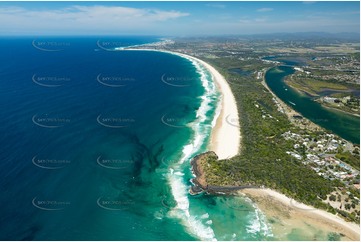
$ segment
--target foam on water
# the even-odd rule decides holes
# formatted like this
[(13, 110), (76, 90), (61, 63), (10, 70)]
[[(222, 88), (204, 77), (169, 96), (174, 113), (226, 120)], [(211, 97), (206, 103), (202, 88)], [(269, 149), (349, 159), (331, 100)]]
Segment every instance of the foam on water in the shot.
[(258, 234), (264, 237), (273, 237), (272, 229), (268, 226), (265, 215), (262, 212), (257, 206), (257, 205), (247, 198), (246, 200), (251, 204), (254, 209), (254, 213), (251, 215), (251, 219), (249, 221), (250, 223), (246, 228), (247, 233), (252, 234)]
[(183, 173), (178, 171), (174, 173), (175, 175), (182, 176), (185, 174)]
[(176, 207), (170, 211), (170, 216), (175, 217), (181, 219), (181, 220), (189, 232), (202, 240), (215, 240), (215, 235), (211, 227), (203, 224), (202, 221), (197, 219), (196, 216), (190, 215), (189, 209), (188, 188), (183, 181), (182, 177), (176, 176), (169, 176), (172, 192), (174, 198), (177, 203)]
[(216, 124), (218, 118), (221, 112), (222, 107), (222, 103), (221, 100), (217, 106), (214, 117), (212, 121), (212, 128), (214, 128)]
[[(186, 185), (183, 171), (184, 167), (182, 165), (185, 161), (189, 162), (192, 157), (201, 151), (201, 148), (211, 131), (211, 125), (207, 124), (208, 119), (207, 114), (212, 108), (211, 104), (214, 102), (217, 92), (213, 83), (207, 77), (207, 70), (196, 61), (181, 54), (181, 56), (188, 59), (196, 67), (197, 71), (200, 75), (200, 79), (205, 92), (201, 99), (201, 104), (196, 113), (196, 120), (189, 124), (194, 133), (193, 139), (182, 149), (182, 156), (178, 163), (173, 167), (174, 171), (169, 174), (168, 178), (171, 188), (172, 194), (177, 204), (175, 208), (169, 212), (171, 216), (179, 218), (188, 230), (188, 231), (202, 240), (216, 240), (214, 232), (210, 226), (213, 222), (210, 220), (206, 220), (209, 216), (207, 213), (200, 216), (190, 214), (189, 206), (190, 202), (188, 196), (189, 187)], [(173, 175), (177, 173), (177, 177)]]

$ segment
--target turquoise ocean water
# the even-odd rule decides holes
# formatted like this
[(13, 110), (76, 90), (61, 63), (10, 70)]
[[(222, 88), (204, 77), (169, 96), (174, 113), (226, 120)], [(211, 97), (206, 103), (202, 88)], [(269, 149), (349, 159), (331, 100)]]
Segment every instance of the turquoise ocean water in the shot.
[(219, 100), (219, 94), (209, 73), (201, 66), (187, 59), (167, 53), (144, 51), (113, 51), (117, 47), (136, 45), (158, 41), (156, 37), (105, 37), (79, 38), (67, 37), (32, 39), (34, 38), (0, 38), (0, 88), (1, 124), (0, 203), (0, 239), (5, 240), (270, 240), (276, 239), (266, 218), (249, 199), (242, 197), (201, 195), (191, 197), (188, 193), (192, 176), (189, 160), (200, 152), (206, 151)]

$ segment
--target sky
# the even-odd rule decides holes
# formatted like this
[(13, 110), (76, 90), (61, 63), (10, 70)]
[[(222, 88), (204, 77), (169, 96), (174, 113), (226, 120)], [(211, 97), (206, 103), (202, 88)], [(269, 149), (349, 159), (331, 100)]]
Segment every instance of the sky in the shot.
[(275, 2), (271, 1), (257, 2), (176, 2), (92, 2), (0, 2), (0, 35), (147, 35), (178, 36), (261, 34), (287, 32), (291, 33), (298, 32), (328, 32), (332, 33), (349, 32), (360, 33), (360, 1), (347, 2), (343, 1), (335, 2)]

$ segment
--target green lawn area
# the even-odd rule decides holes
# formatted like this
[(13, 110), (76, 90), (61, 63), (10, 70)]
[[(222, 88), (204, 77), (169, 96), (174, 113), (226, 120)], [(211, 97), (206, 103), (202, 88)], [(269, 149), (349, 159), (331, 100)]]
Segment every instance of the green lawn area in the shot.
[(339, 83), (331, 82), (322, 80), (318, 80), (311, 78), (305, 78), (291, 77), (286, 80), (286, 83), (294, 88), (308, 93), (311, 95), (316, 95), (326, 89), (338, 91), (344, 91), (349, 89), (347, 86)]

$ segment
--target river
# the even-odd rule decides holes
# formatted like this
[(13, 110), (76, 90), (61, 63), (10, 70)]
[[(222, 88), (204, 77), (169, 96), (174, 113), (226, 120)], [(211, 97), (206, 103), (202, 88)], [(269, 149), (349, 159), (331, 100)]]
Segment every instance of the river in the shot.
[(309, 96), (305, 94), (302, 94), (286, 84), (284, 81), (285, 77), (294, 73), (295, 71), (293, 66), (298, 63), (283, 61), (286, 65), (274, 67), (268, 70), (265, 75), (265, 80), (270, 89), (283, 101), (288, 105), (308, 119), (326, 129), (353, 143), (360, 144), (360, 118), (352, 115), (335, 110), (323, 107), (323, 106), (315, 101)]

